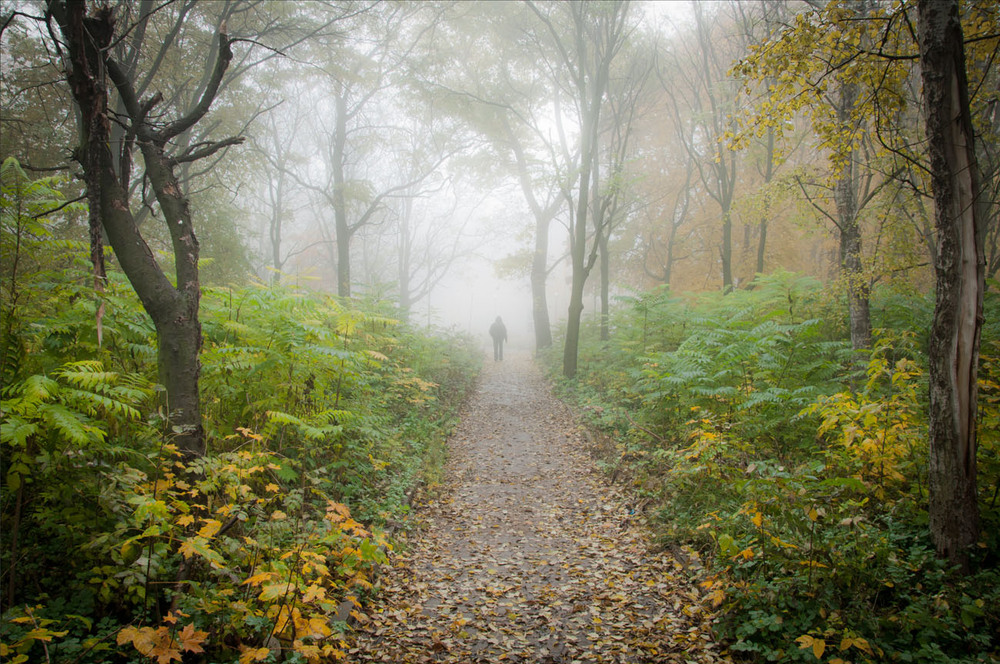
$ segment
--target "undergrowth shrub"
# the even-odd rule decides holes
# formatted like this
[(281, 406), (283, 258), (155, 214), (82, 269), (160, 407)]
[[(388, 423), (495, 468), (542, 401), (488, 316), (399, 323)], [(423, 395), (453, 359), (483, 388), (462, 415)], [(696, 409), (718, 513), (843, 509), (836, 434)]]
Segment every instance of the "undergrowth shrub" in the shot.
[[(687, 544), (708, 561), (700, 578), (705, 601), (719, 610), (718, 632), (739, 662), (988, 662), (1000, 660), (1000, 596), (997, 531), (1000, 472), (998, 465), (999, 346), (991, 323), (984, 327), (980, 381), (979, 475), (983, 534), (972, 574), (960, 577), (935, 555), (927, 531), (927, 449), (926, 318), (930, 309), (923, 295), (874, 294), (881, 328), (872, 350), (861, 358), (836, 336), (841, 326), (827, 321), (826, 303), (834, 299), (811, 280), (779, 274), (758, 281), (752, 290), (682, 299), (661, 291), (635, 298), (615, 317), (614, 337), (601, 343), (589, 328), (584, 338), (577, 381), (558, 379), (558, 357), (547, 357), (561, 391), (576, 400), (589, 424), (613, 440), (601, 462), (615, 480), (628, 479), (665, 545)], [(995, 328), (996, 295), (987, 297), (987, 317)]]
[(53, 180), (32, 181), (10, 160), (3, 165), (2, 233), (3, 269), (0, 363), (0, 502), (2, 558), (0, 658), (9, 662), (292, 661), (333, 661), (345, 657), (338, 638), (352, 612), (359, 617), (390, 546), (383, 526), (403, 524), (413, 486), (436, 477), (443, 441), (478, 370), (481, 355), (467, 338), (425, 335), (396, 320), (385, 305), (259, 285), (204, 290), (201, 314), (204, 336), (201, 390), (209, 454), (185, 466), (179, 460), (157, 400), (154, 329), (109, 253), (108, 278), (99, 291), (92, 286), (85, 227), (66, 216), (80, 213), (78, 205), (45, 215), (65, 202)]

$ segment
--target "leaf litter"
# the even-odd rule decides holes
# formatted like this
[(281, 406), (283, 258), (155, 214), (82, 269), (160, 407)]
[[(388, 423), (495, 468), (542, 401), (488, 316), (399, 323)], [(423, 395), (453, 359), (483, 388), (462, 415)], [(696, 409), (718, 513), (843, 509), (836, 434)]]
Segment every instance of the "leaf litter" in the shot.
[[(628, 496), (605, 483), (586, 453), (584, 438), (567, 407), (556, 399), (528, 357), (517, 357), (487, 366), (449, 444), (450, 458), (443, 487), (429, 503), (417, 507), (422, 522), (381, 578), (378, 599), (358, 618), (349, 654), (352, 661), (415, 663), (433, 662), (642, 663), (651, 662), (706, 663), (730, 661), (711, 634), (712, 598), (689, 580), (689, 572), (671, 553), (654, 548), (644, 524), (631, 513)], [(697, 565), (697, 555), (690, 551), (686, 565)]]

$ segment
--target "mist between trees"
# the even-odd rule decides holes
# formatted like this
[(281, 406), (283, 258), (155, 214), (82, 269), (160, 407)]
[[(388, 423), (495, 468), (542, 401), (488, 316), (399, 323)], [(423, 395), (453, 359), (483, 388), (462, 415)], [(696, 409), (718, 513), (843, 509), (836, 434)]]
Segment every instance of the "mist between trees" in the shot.
[[(442, 437), (474, 370), (491, 321), (502, 314), (512, 342), (542, 355), (570, 393), (617, 414), (612, 465), (657, 481), (642, 487), (652, 505), (669, 505), (679, 486), (699, 497), (698, 473), (729, 487), (765, 470), (774, 492), (726, 494), (729, 505), (687, 504), (667, 532), (715, 553), (718, 608), (759, 610), (750, 590), (758, 573), (800, 585), (804, 574), (785, 574), (791, 533), (808, 533), (808, 550), (837, 539), (801, 496), (814, 493), (868, 524), (887, 561), (909, 544), (934, 552), (927, 592), (912, 601), (938, 625), (881, 649), (956, 659), (961, 626), (978, 634), (965, 662), (997, 657), (995, 598), (998, 490), (996, 280), (1000, 264), (1000, 13), (995, 2), (534, 2), (8, 1), (1, 6), (0, 154), (3, 158), (2, 296), (4, 649), (33, 660), (58, 636), (69, 661), (99, 661), (124, 645), (175, 660), (204, 646), (237, 660), (336, 657), (332, 631), (318, 626), (339, 602), (361, 602), (389, 545), (378, 531), (407, 508), (411, 487), (437, 472)], [(830, 618), (844, 598), (816, 599), (819, 554), (806, 558), (805, 622), (783, 624), (781, 612), (732, 621), (726, 634), (751, 661), (793, 656), (831, 661), (833, 638), (848, 639), (841, 661), (881, 661), (873, 645), (885, 623), (852, 630)], [(296, 576), (297, 600), (267, 584), (287, 573), (276, 560), (334, 547), (343, 568), (323, 580)], [(230, 589), (263, 588), (237, 610), (213, 590), (195, 598), (203, 566), (228, 570)], [(263, 545), (224, 537), (249, 523), (270, 524), (267, 579), (257, 567)], [(687, 467), (692, 439), (703, 455), (721, 435), (720, 468)], [(169, 650), (178, 611), (186, 612), (184, 646)], [(870, 603), (900, 608), (906, 601), (873, 593)], [(783, 499), (806, 519), (778, 518)], [(82, 551), (79, 560), (56, 564), (66, 550)]]

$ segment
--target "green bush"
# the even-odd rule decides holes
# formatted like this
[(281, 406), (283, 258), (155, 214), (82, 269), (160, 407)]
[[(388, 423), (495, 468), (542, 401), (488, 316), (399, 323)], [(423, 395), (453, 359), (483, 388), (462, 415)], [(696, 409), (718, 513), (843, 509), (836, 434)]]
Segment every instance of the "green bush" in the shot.
[(479, 369), (480, 355), (467, 339), (424, 334), (397, 321), (384, 306), (294, 290), (254, 285), (204, 291), (201, 313), (204, 338), (201, 391), (209, 454), (187, 465), (179, 463), (157, 399), (154, 329), (122, 275), (112, 267), (100, 293), (92, 287), (84, 229), (67, 221), (65, 210), (45, 216), (63, 202), (55, 180), (32, 181), (10, 160), (3, 165), (2, 234), (3, 261), (0, 429), (0, 497), (3, 618), (0, 622), (0, 656), (6, 661), (130, 662), (154, 658), (177, 661), (203, 651), (213, 662), (339, 657), (339, 627), (330, 621), (357, 607), (370, 595), (374, 571), (391, 545), (381, 528), (402, 521), (414, 486), (438, 477), (443, 441)]
[[(927, 532), (927, 431), (926, 338), (910, 329), (926, 330), (929, 305), (925, 296), (875, 292), (873, 299), (879, 325), (873, 350), (859, 358), (837, 334), (843, 326), (824, 315), (825, 303), (837, 299), (812, 280), (781, 273), (758, 281), (751, 290), (681, 299), (661, 290), (626, 301), (629, 306), (615, 317), (614, 338), (603, 343), (587, 328), (576, 381), (557, 379), (563, 393), (576, 400), (589, 423), (609, 439), (602, 462), (615, 479), (628, 477), (664, 545), (686, 544), (700, 551), (706, 563), (700, 579), (708, 603), (720, 611), (716, 629), (738, 661), (867, 662), (988, 662), (1000, 659), (1000, 589), (997, 578), (1000, 469), (996, 425), (1000, 414), (1000, 351), (989, 326), (984, 330), (980, 386), (980, 479), (983, 538), (973, 574), (962, 578), (936, 557)], [(989, 297), (987, 320), (995, 320), (996, 297)], [(547, 357), (555, 377), (558, 357)]]

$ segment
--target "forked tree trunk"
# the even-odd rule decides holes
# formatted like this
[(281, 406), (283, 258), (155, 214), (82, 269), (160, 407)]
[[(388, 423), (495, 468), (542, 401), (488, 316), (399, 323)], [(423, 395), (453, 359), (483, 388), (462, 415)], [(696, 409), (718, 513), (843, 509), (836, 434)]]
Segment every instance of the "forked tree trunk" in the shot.
[[(140, 103), (128, 74), (110, 58), (110, 46), (115, 36), (115, 22), (111, 9), (100, 8), (88, 18), (84, 0), (49, 0), (48, 8), (59, 27), (68, 55), (68, 80), (79, 114), (80, 145), (73, 155), (83, 167), (90, 206), (97, 212), (118, 261), (158, 332), (158, 374), (164, 389), (164, 407), (171, 429), (170, 438), (189, 460), (205, 453), (199, 394), (201, 331), (198, 315), (200, 296), (198, 267), (199, 249), (188, 204), (173, 169), (178, 162), (164, 153), (166, 143), (194, 126), (207, 112), (218, 91), (224, 73), (232, 57), (228, 36), (220, 34), (218, 58), (213, 75), (197, 105), (186, 115), (157, 129), (146, 120), (161, 99), (158, 95)], [(164, 274), (144, 238), (130, 209), (127, 189), (112, 153), (107, 77), (113, 82), (131, 123), (130, 128), (143, 155), (145, 170), (171, 237), (177, 286)], [(240, 141), (233, 139), (208, 145), (189, 156), (190, 161)]]
[(926, 128), (937, 232), (936, 301), (930, 339), (930, 427), (929, 506), (930, 533), (939, 554), (967, 570), (969, 550), (979, 539), (979, 519), (976, 482), (976, 450), (977, 376), (984, 293), (983, 209), (969, 104), (962, 31), (957, 0), (917, 0), (918, 30)]

